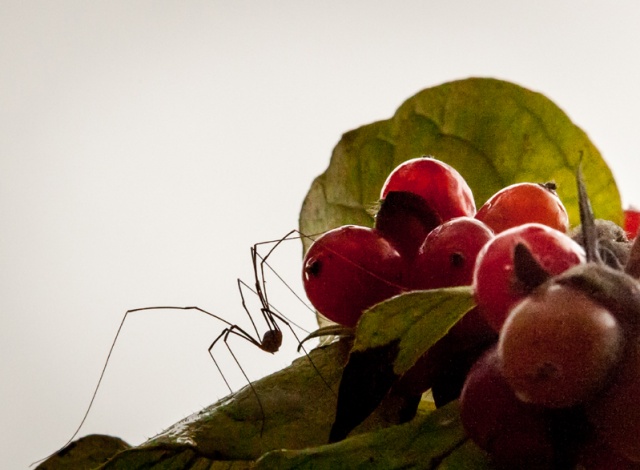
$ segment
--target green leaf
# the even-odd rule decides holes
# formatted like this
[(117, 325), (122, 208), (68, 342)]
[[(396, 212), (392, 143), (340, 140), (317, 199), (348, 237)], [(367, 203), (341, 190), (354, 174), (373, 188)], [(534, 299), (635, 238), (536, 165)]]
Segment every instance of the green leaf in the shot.
[(353, 351), (362, 351), (390, 344), (399, 340), (397, 357), (394, 362), (393, 372), (399, 376), (407, 372), (428, 349), (440, 339), (475, 305), (472, 288), (468, 286), (408, 292), (379, 303), (364, 314), (358, 323)]
[[(572, 122), (564, 112), (545, 96), (508, 82), (483, 78), (473, 78), (448, 83), (421, 91), (403, 103), (392, 118), (370, 124), (344, 134), (334, 150), (328, 169), (315, 179), (303, 203), (300, 218), (301, 233), (316, 234), (344, 224), (373, 225), (370, 209), (377, 203), (382, 185), (392, 169), (403, 161), (428, 154), (448, 163), (459, 171), (472, 188), (478, 207), (497, 191), (510, 184), (523, 181), (539, 182), (556, 181), (558, 192), (569, 213), (572, 226), (579, 223), (578, 201), (575, 180), (575, 171), (582, 154), (584, 177), (596, 217), (622, 223), (622, 211), (620, 196), (610, 169), (586, 134)], [(303, 239), (305, 250), (310, 245), (310, 240)]]
[(488, 454), (477, 446), (472, 440), (466, 440), (462, 445), (446, 456), (438, 466), (437, 470), (460, 470), (464, 469), (485, 470), (492, 470), (493, 466), (490, 464), (490, 460)]
[(82, 437), (71, 443), (59, 451), (37, 466), (36, 470), (85, 470), (93, 469), (110, 459), (119, 452), (129, 449), (131, 446), (119, 438), (106, 435), (93, 434)]
[[(114, 456), (116, 450), (105, 449), (104, 440), (82, 438), (71, 444), (66, 451), (61, 451), (41, 464), (42, 469), (93, 468), (113, 456), (102, 468), (111, 469), (164, 468), (173, 470), (189, 468), (249, 468), (252, 463), (267, 451), (284, 448), (299, 449), (321, 445), (327, 443), (336, 405), (336, 392), (352, 343), (348, 340), (342, 340), (327, 346), (314, 349), (288, 367), (268, 376), (171, 426), (160, 434), (139, 446), (125, 450)], [(365, 432), (390, 426), (390, 422), (382, 411), (358, 431)], [(256, 396), (260, 399), (264, 412), (260, 408)]]
[(186, 444), (195, 447), (200, 454), (223, 460), (254, 460), (269, 450), (280, 448), (301, 448), (322, 444), (327, 441), (336, 399), (332, 389), (336, 389), (350, 346), (349, 342), (339, 342), (326, 347), (314, 349), (309, 355), (296, 360), (291, 366), (253, 383), (253, 387), (247, 386), (234, 394), (177, 423), (141, 446), (149, 449)]
[(336, 442), (343, 439), (381, 404), (393, 385), (439, 340), (475, 305), (471, 287), (465, 286), (421, 291), (412, 291), (381, 302), (364, 313), (357, 325), (355, 343), (343, 372), (339, 390), (334, 424), (331, 429), (330, 442)]
[(266, 454), (256, 462), (256, 469), (270, 469), (277, 468), (281, 470), (329, 468), (334, 469), (383, 469), (387, 470), (411, 468), (434, 469), (451, 469), (472, 468), (476, 470), (490, 469), (487, 455), (467, 440), (459, 415), (458, 403), (455, 401), (429, 414), (419, 415), (409, 423), (350, 437), (337, 443), (301, 450), (277, 450)]

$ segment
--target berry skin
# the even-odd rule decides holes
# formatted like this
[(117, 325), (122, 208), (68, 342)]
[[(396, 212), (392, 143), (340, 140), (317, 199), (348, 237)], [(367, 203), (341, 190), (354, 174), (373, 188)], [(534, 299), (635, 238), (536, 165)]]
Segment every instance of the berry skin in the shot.
[(517, 244), (525, 245), (542, 268), (551, 275), (556, 275), (586, 260), (583, 248), (568, 236), (561, 232), (537, 223), (530, 223), (509, 229), (498, 234), (484, 246), (478, 255), (474, 269), (473, 284), (476, 301), (482, 315), (495, 331), (499, 332), (511, 308), (528, 294), (529, 290), (517, 276), (514, 267), (514, 252)]
[(599, 392), (605, 385), (623, 350), (624, 338), (621, 326), (610, 311), (584, 293), (573, 288), (552, 283), (543, 285), (515, 306), (507, 318), (502, 328), (498, 345), (498, 353), (501, 361), (503, 374), (515, 393), (522, 401), (552, 408), (562, 408), (582, 404)]
[(629, 239), (634, 239), (637, 235), (640, 228), (640, 211), (636, 209), (631, 208), (624, 210), (624, 230), (626, 234)]
[(383, 185), (380, 198), (384, 199), (390, 191), (407, 191), (421, 196), (443, 221), (462, 216), (473, 216), (476, 211), (473, 195), (470, 188), (459, 172), (449, 165), (431, 157), (423, 157), (405, 161), (392, 171)]
[(319, 312), (330, 320), (348, 327), (355, 326), (363, 312), (373, 305), (400, 293), (404, 289), (402, 285), (406, 264), (399, 252), (375, 229), (351, 225), (347, 225), (326, 232), (312, 244), (305, 256), (303, 264), (303, 283), (305, 291), (310, 301)]
[[(471, 217), (459, 217), (450, 220), (434, 229), (424, 240), (411, 267), (410, 276), (410, 286), (414, 289), (429, 289), (467, 285), (472, 285), (473, 271), (477, 255), (483, 246), (494, 236), (492, 231), (483, 223)], [(434, 379), (432, 386), (434, 398), (438, 406), (458, 397), (465, 376), (478, 354), (486, 344), (494, 341), (495, 333), (475, 307), (452, 327), (438, 345), (439, 350), (446, 351), (443, 355), (444, 360), (435, 356), (430, 359), (440, 362), (433, 367), (438, 373), (433, 373)]]
[(617, 373), (613, 378), (610, 386), (586, 409), (590, 420), (594, 425), (597, 435), (614, 451), (632, 462), (640, 463), (640, 407), (638, 403), (640, 395), (640, 346), (637, 336), (634, 341), (625, 351), (625, 356), (620, 365)]
[(554, 447), (550, 433), (548, 419), (543, 408), (520, 402), (502, 375), (499, 358), (495, 347), (485, 353), (472, 367), (467, 377), (460, 397), (461, 419), (466, 432), (477, 445), (491, 454), (492, 459), (498, 468), (545, 469), (551, 468), (554, 457)]
[(411, 287), (418, 289), (430, 289), (466, 285), (471, 285), (476, 258), (483, 246), (494, 236), (492, 231), (482, 222), (470, 217), (459, 217), (450, 220), (432, 230), (425, 238), (412, 265), (411, 280)]
[(567, 232), (569, 224), (568, 214), (557, 194), (553, 183), (540, 184), (532, 183), (516, 183), (502, 189), (493, 195), (478, 211), (475, 217), (483, 222), (493, 229), (496, 234), (509, 228), (528, 223), (534, 222), (543, 224), (562, 232)]
[(579, 455), (577, 468), (583, 470), (606, 470), (610, 469), (621, 470), (640, 470), (640, 463), (635, 463), (627, 459), (612, 449), (605, 443), (594, 439), (592, 442), (587, 442)]

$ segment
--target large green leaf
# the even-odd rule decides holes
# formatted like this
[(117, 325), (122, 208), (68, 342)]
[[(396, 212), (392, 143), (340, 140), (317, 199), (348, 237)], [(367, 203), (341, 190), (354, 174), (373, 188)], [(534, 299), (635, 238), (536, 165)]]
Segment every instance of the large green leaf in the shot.
[(352, 352), (362, 351), (390, 344), (398, 340), (397, 355), (393, 364), (393, 370), (396, 375), (401, 375), (408, 371), (427, 350), (446, 334), (475, 304), (471, 287), (466, 286), (429, 290), (408, 292), (380, 303), (373, 307), (363, 315), (357, 327), (356, 338)]
[[(299, 449), (321, 445), (327, 442), (336, 407), (336, 392), (352, 343), (347, 339), (314, 349), (288, 367), (257, 381), (220, 401), (176, 423), (158, 435), (137, 447), (124, 450), (113, 457), (100, 468), (113, 469), (161, 468), (174, 470), (200, 467), (198, 465), (225, 462), (216, 468), (245, 468), (266, 452), (275, 449)], [(117, 450), (105, 455), (104, 440), (80, 439), (42, 463), (40, 469), (96, 468), (98, 462), (105, 460)], [(382, 409), (379, 414), (359, 428), (358, 432), (365, 432), (388, 427), (391, 423)]]
[(195, 449), (199, 455), (213, 459), (229, 461), (238, 460), (249, 461), (254, 460), (269, 450), (281, 448), (303, 448), (325, 443), (329, 432), (336, 400), (335, 393), (332, 389), (336, 389), (350, 346), (346, 341), (310, 351), (309, 356), (297, 359), (291, 366), (266, 377), (224, 399), (177, 423), (137, 448), (124, 453), (112, 462), (144, 459), (146, 450), (153, 457), (159, 450), (180, 448), (185, 446)]
[(418, 468), (427, 470), (432, 469), (466, 469), (483, 470), (492, 468), (486, 455), (467, 439), (459, 417), (458, 402), (453, 402), (432, 413), (419, 416), (411, 422), (374, 432), (354, 436), (337, 443), (301, 450), (278, 450), (268, 453), (258, 460), (256, 469), (301, 469), (395, 469)]
[[(619, 223), (623, 220), (620, 196), (610, 170), (598, 151), (584, 132), (573, 123), (563, 111), (545, 96), (508, 82), (492, 79), (473, 78), (448, 83), (421, 91), (403, 103), (392, 118), (370, 124), (344, 134), (335, 148), (328, 169), (314, 181), (304, 201), (300, 217), (300, 231), (312, 235), (343, 224), (372, 225), (371, 207), (377, 202), (382, 184), (392, 169), (405, 160), (429, 154), (454, 166), (471, 186), (478, 206), (500, 189), (512, 183), (524, 181), (540, 182), (555, 181), (561, 198), (569, 211), (571, 224), (579, 223), (575, 170), (582, 156), (584, 176), (596, 216)], [(310, 242), (304, 238), (305, 250)]]

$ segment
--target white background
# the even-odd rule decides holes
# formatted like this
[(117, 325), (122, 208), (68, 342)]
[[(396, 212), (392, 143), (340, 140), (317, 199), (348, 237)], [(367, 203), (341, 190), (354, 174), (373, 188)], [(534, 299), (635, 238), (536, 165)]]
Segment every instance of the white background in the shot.
[[(552, 1), (379, 1), (298, 1), (0, 2), (0, 423), (0, 468), (22, 468), (62, 446), (82, 418), (122, 315), (129, 308), (157, 305), (197, 305), (244, 325), (235, 278), (251, 279), (249, 248), (255, 242), (277, 238), (296, 226), (300, 204), (313, 178), (326, 169), (332, 149), (344, 131), (391, 116), (402, 101), (424, 88), (468, 76), (497, 77), (545, 93), (585, 129), (613, 168), (626, 203), (640, 203), (638, 145), (640, 4), (636, 2)], [(83, 433), (113, 433), (135, 445), (228, 393), (205, 350), (223, 326), (192, 311), (154, 312), (134, 315), (126, 325)], [(234, 343), (252, 380), (290, 363), (296, 346), (290, 340), (275, 357)], [(300, 249), (297, 243), (278, 253), (280, 273), (299, 289)], [(313, 329), (313, 315), (283, 294), (270, 299), (295, 320)], [(245, 384), (220, 347), (215, 350), (235, 388)]]

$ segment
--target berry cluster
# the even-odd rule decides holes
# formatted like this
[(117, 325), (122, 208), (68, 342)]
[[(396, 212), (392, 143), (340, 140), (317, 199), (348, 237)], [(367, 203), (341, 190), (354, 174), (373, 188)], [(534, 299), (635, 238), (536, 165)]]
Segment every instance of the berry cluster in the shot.
[[(638, 404), (640, 389), (640, 284), (622, 270), (609, 267), (595, 256), (587, 263), (580, 263), (558, 274), (537, 255), (533, 246), (515, 249), (516, 282), (529, 292), (506, 308), (506, 316), (499, 315), (494, 326), (499, 328), (499, 341), (479, 359), (468, 374), (460, 399), (462, 420), (469, 435), (493, 456), (495, 461), (506, 468), (573, 468), (577, 464), (584, 469), (640, 468), (640, 408)], [(483, 259), (478, 260), (477, 271), (482, 269)], [(475, 290), (480, 305), (481, 291)]]
[[(316, 239), (306, 254), (303, 266), (303, 278), (306, 294), (316, 309), (330, 320), (352, 328), (365, 310), (379, 302), (405, 291), (467, 285), (472, 283), (476, 258), (483, 249), (486, 266), (476, 278), (481, 294), (479, 303), (487, 302), (502, 303), (501, 311), (486, 315), (490, 325), (497, 325), (493, 317), (505, 316), (510, 305), (507, 297), (513, 302), (518, 298), (507, 272), (513, 257), (512, 248), (519, 242), (532, 243), (534, 253), (544, 253), (543, 266), (555, 274), (578, 262), (581, 249), (564, 234), (568, 227), (568, 215), (557, 195), (553, 184), (518, 183), (496, 193), (476, 212), (472, 191), (460, 173), (449, 165), (431, 157), (423, 157), (404, 162), (393, 170), (382, 187), (380, 205), (373, 228), (347, 225), (330, 230)], [(564, 258), (565, 250), (575, 254)]]
[(568, 235), (568, 215), (552, 184), (518, 183), (496, 192), (476, 213), (472, 190), (453, 167), (428, 156), (405, 162), (392, 171), (384, 184), (374, 227), (344, 226), (325, 233), (312, 244), (304, 259), (303, 277), (306, 294), (318, 311), (334, 322), (349, 327), (355, 326), (363, 312), (379, 302), (405, 291), (467, 285), (472, 285), (477, 305), (400, 380), (413, 382), (420, 375), (418, 392), (431, 387), (437, 407), (460, 396), (461, 418), (469, 437), (490, 454), (498, 468), (574, 468), (579, 463), (585, 469), (640, 468), (640, 406), (636, 405), (640, 390), (640, 287), (635, 279), (602, 263), (588, 262), (584, 247)]
[(584, 469), (640, 468), (640, 408), (637, 401), (640, 393), (640, 337), (639, 333), (640, 291), (637, 281), (623, 272), (598, 263), (584, 263), (571, 268), (557, 276), (551, 276), (511, 308), (500, 330), (498, 343), (479, 359), (468, 374), (460, 399), (462, 420), (471, 438), (492, 454), (496, 462), (507, 468), (574, 468), (577, 461)]
[(494, 234), (483, 222), (473, 218), (476, 211), (471, 189), (459, 173), (447, 164), (432, 158), (419, 158), (402, 163), (390, 174), (381, 191), (381, 202), (373, 228), (349, 225), (332, 229), (316, 239), (306, 254), (303, 266), (303, 278), (306, 294), (316, 309), (330, 320), (348, 327), (354, 327), (363, 311), (381, 301), (405, 291), (470, 283), (475, 256), (484, 243)]

